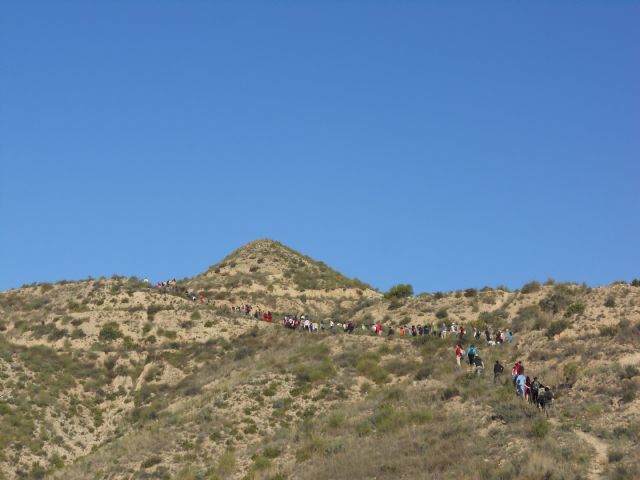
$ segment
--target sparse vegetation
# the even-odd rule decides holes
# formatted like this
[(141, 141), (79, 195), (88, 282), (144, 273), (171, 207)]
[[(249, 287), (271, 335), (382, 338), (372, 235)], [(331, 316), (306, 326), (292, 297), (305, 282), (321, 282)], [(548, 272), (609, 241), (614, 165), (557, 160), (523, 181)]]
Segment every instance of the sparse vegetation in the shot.
[(535, 293), (541, 290), (542, 287), (539, 281), (533, 281), (524, 285), (521, 289), (521, 293), (524, 294), (528, 294)]
[[(318, 264), (267, 243), (240, 252), (199, 277), (179, 282), (186, 289), (161, 292), (125, 277), (29, 287), (27, 291), (0, 292), (0, 478), (81, 479), (89, 472), (101, 478), (242, 478), (251, 479), (306, 478), (422, 478), (427, 471), (437, 477), (586, 479), (594, 454), (575, 432), (591, 435), (607, 446), (609, 462), (602, 475), (611, 478), (635, 478), (634, 450), (640, 438), (640, 424), (635, 413), (640, 379), (634, 347), (640, 339), (639, 291), (628, 285), (595, 288), (551, 282), (514, 293), (501, 288), (387, 297), (363, 286), (356, 288)], [(477, 341), (488, 372), (482, 378), (455, 367), (452, 337), (398, 335), (397, 325), (428, 325), (437, 331), (441, 323), (515, 330), (514, 342), (490, 348)], [(532, 405), (515, 398), (508, 374), (505, 383), (493, 383), (488, 369), (497, 358), (508, 368), (515, 359), (524, 361), (528, 371), (554, 387), (557, 398), (549, 420)], [(256, 305), (283, 305), (282, 310), (301, 307), (315, 321), (354, 321), (357, 330), (349, 336), (339, 327), (312, 335), (280, 327), (281, 310), (275, 308), (272, 326), (228, 309), (246, 302)], [(361, 328), (381, 321), (386, 333), (379, 339)], [(488, 455), (516, 451), (505, 463), (483, 462)], [(194, 302), (186, 296), (186, 290), (204, 294), (211, 302)], [(384, 444), (386, 454), (372, 458), (370, 452)], [(395, 336), (386, 336), (388, 325), (396, 328)], [(465, 452), (459, 457), (440, 454), (453, 451)], [(225, 289), (236, 284), (233, 295)], [(275, 247), (276, 260), (268, 253)]]
[(385, 298), (390, 299), (395, 299), (404, 298), (408, 297), (413, 296), (413, 289), (412, 285), (408, 284), (398, 284), (394, 286), (388, 291), (384, 294)]
[(118, 323), (114, 322), (108, 322), (100, 329), (99, 336), (100, 341), (108, 341), (106, 342), (114, 341), (122, 337), (123, 335), (119, 327)]
[(552, 338), (557, 335), (561, 333), (565, 330), (570, 327), (570, 321), (564, 320), (558, 320), (551, 322), (548, 328), (546, 333), (547, 337)]

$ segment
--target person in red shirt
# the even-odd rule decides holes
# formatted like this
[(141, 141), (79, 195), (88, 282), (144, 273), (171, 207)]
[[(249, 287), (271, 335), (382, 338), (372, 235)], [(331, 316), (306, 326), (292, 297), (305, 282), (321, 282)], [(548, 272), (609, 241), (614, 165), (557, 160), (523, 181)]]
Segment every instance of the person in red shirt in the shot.
[(455, 353), (457, 365), (458, 368), (461, 368), (461, 359), (464, 355), (464, 352), (462, 348), (458, 343), (455, 348)]

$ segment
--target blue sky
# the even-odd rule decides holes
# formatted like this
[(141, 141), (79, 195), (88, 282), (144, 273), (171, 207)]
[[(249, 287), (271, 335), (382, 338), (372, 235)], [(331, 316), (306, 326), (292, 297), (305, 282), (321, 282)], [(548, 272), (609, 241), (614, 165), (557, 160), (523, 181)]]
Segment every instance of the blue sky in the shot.
[(123, 274), (158, 279), (196, 275), (239, 246), (255, 238), (271, 237), (384, 290), (399, 282), (412, 283), (417, 292), (505, 284), (515, 288), (534, 278), (581, 281), (596, 285), (640, 276), (640, 55), (639, 2), (314, 2), (94, 1), (0, 2), (0, 290), (32, 282)]

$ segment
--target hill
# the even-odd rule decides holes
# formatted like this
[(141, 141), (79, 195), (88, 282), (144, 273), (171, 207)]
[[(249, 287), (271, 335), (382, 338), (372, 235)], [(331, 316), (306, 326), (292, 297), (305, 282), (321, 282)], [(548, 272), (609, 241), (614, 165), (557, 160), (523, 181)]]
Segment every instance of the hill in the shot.
[[(640, 477), (640, 402), (637, 393), (640, 376), (640, 286), (621, 283), (597, 288), (571, 284), (529, 284), (517, 291), (489, 289), (427, 294), (401, 299), (385, 299), (377, 292), (273, 241), (257, 241), (245, 246), (199, 276), (180, 282), (181, 289), (159, 289), (137, 279), (124, 277), (33, 285), (0, 293), (0, 478), (113, 479), (279, 479), (356, 478), (581, 479), (590, 478), (631, 479)], [(290, 306), (317, 310), (317, 319), (353, 320), (356, 330), (350, 335), (338, 327), (313, 334), (284, 328), (278, 318), (270, 324), (227, 308), (239, 301), (261, 301), (284, 314)], [(528, 403), (516, 398), (509, 378), (494, 384), (490, 370), (497, 359), (508, 369), (517, 359), (554, 391), (557, 398), (549, 419)], [(435, 335), (398, 336), (401, 325), (427, 325), (437, 333), (443, 323), (490, 330), (513, 329), (514, 342), (493, 346), (482, 340)], [(467, 368), (457, 369), (453, 354), (454, 343), (477, 344), (488, 371), (480, 378)], [(291, 264), (315, 278), (301, 291)], [(216, 297), (213, 302), (192, 301), (184, 292), (192, 289)], [(251, 287), (230, 287), (226, 281), (253, 275)], [(370, 334), (369, 326), (378, 321), (385, 325), (382, 337)], [(304, 293), (315, 292), (314, 303), (300, 300)]]
[(264, 239), (254, 241), (235, 251), (203, 273), (183, 283), (186, 288), (196, 291), (222, 304), (232, 306), (245, 303), (254, 305), (262, 310), (296, 313), (306, 312), (316, 316), (340, 312), (367, 301), (380, 298), (382, 296), (370, 286), (356, 279), (350, 279), (322, 263), (300, 253), (273, 240)]

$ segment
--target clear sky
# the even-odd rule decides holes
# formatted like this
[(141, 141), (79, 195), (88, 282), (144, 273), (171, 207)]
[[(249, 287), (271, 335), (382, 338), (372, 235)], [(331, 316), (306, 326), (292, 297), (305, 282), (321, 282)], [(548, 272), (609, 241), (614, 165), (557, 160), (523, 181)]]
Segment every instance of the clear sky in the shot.
[(195, 275), (251, 239), (271, 237), (383, 290), (398, 282), (412, 283), (417, 292), (504, 284), (516, 288), (532, 278), (583, 281), (596, 285), (640, 275), (640, 3), (623, 1), (484, 2), (438, 1), (309, 2), (105, 1), (0, 1), (0, 290), (26, 283), (119, 274), (159, 279)]

